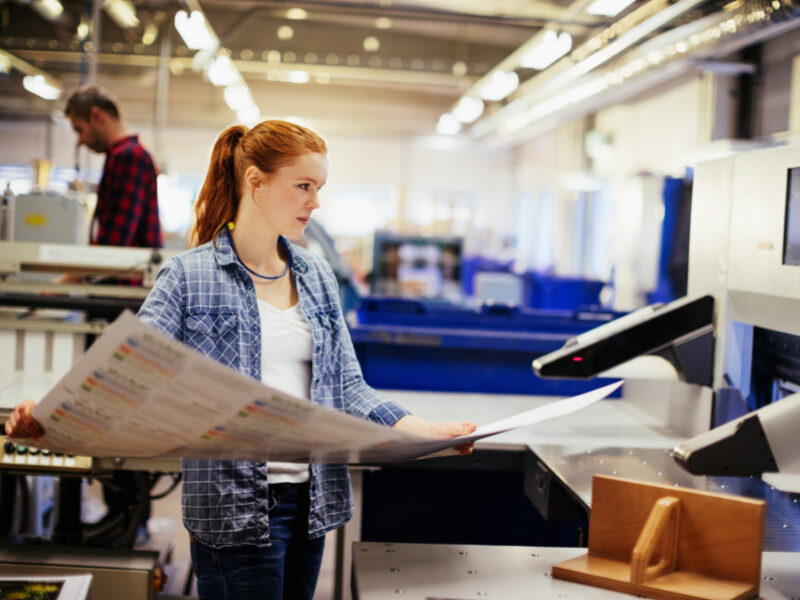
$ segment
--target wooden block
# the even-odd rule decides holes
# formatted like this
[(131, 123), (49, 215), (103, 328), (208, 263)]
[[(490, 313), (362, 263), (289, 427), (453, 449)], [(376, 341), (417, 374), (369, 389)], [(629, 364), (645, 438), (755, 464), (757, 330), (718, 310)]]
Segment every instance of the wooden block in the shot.
[(675, 571), (644, 584), (637, 584), (629, 581), (631, 563), (585, 555), (554, 565), (552, 572), (554, 577), (621, 592), (668, 600), (743, 600), (756, 597), (758, 593), (750, 584), (725, 581), (699, 574), (682, 571)]
[[(593, 482), (588, 555), (553, 566), (553, 576), (616, 590), (657, 598), (676, 599), (737, 600), (758, 596), (760, 581), (765, 505), (764, 501), (595, 475)], [(677, 531), (677, 550), (668, 557), (669, 569), (659, 568), (660, 575), (645, 577), (642, 583), (632, 581), (632, 554), (640, 538), (654, 535), (645, 526), (658, 503), (666, 498), (677, 499), (679, 517), (673, 525)], [(643, 572), (652, 570), (638, 564), (639, 579)], [(665, 537), (669, 535), (670, 528), (663, 528)], [(675, 539), (668, 539), (666, 545), (675, 544)]]

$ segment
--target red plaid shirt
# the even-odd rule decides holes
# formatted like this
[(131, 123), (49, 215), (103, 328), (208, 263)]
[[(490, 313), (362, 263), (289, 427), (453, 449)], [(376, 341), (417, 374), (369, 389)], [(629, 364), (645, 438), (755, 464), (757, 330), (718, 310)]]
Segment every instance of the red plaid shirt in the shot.
[(156, 170), (150, 155), (138, 141), (138, 136), (134, 135), (123, 138), (111, 145), (107, 152), (102, 176), (97, 192), (97, 202), (92, 224), (91, 244), (159, 248), (163, 246), (158, 209)]

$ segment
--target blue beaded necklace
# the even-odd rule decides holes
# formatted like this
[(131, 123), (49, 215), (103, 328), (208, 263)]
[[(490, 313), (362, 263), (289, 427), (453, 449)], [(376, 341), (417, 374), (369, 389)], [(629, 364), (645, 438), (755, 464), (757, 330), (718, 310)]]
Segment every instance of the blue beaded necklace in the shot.
[(262, 275), (249, 268), (240, 258), (236, 250), (231, 233), (234, 228), (234, 224), (232, 221), (227, 224), (228, 233), (232, 249), (236, 258), (240, 265), (252, 275), (261, 279), (270, 280), (276, 280), (282, 278), (288, 271), (291, 265), (291, 255), (287, 253), (287, 265), (283, 272), (275, 276), (268, 276)]

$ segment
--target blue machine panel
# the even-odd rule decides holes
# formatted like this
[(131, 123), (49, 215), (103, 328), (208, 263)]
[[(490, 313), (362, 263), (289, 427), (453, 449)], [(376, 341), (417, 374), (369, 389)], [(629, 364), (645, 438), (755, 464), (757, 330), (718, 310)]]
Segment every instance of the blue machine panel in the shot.
[(547, 395), (574, 395), (596, 388), (607, 380), (541, 379), (532, 372), (532, 359), (562, 347), (568, 339), (621, 315), (610, 311), (589, 311), (537, 310), (503, 306), (486, 306), (476, 310), (450, 305), (408, 300), (367, 298), (362, 300), (358, 312), (358, 324), (351, 326), (351, 335), (366, 381), (375, 388), (418, 390)]

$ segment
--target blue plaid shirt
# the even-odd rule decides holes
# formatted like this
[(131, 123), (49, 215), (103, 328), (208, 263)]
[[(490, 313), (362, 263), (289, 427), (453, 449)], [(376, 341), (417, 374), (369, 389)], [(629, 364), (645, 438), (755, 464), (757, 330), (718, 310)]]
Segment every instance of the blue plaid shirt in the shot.
[[(171, 259), (160, 268), (154, 287), (138, 313), (140, 319), (194, 349), (257, 380), (261, 381), (261, 337), (255, 287), (250, 277), (236, 259), (227, 233), (224, 229), (216, 238), (215, 245), (207, 243)], [(331, 268), (324, 260), (280, 238), (291, 258), (291, 273), (295, 281), (301, 309), (310, 326), (313, 340), (311, 398), (315, 403), (390, 426), (409, 413), (395, 403), (384, 400), (364, 381), (340, 307), (337, 284)], [(269, 546), (267, 462), (256, 462), (183, 459), (182, 505), (184, 525), (193, 537), (201, 543), (218, 548), (244, 544)], [(311, 464), (309, 536), (318, 537), (346, 522), (352, 515), (353, 509), (348, 467), (342, 464)]]

